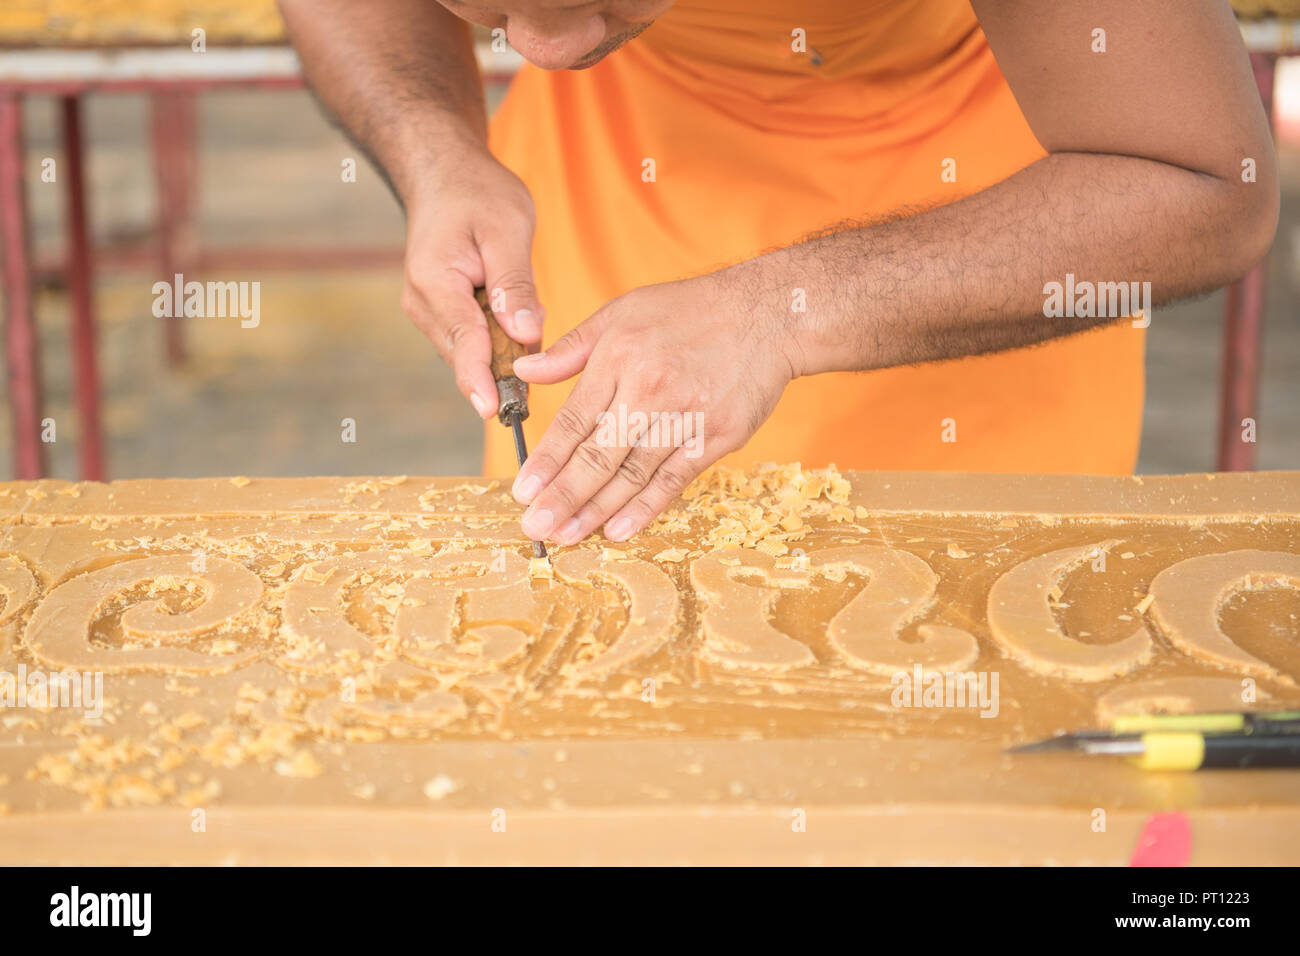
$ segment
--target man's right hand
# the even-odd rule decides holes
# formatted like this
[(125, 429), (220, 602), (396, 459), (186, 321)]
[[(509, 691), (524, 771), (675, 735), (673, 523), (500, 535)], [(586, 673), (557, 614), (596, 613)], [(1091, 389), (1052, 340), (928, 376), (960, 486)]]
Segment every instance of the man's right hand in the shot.
[(489, 369), (490, 341), (485, 318), (473, 295), (475, 287), (486, 288), (491, 306), (507, 334), (528, 346), (540, 341), (543, 311), (536, 298), (530, 260), (535, 210), (526, 186), (489, 154), (483, 93), (469, 24), (435, 2), (416, 0), (279, 0), (284, 19), (314, 92), (381, 167), (406, 209), (408, 226), (403, 309), (453, 368), (458, 387), (484, 419), (497, 413), (497, 392)]
[(473, 295), (476, 287), (485, 287), (495, 316), (508, 335), (527, 346), (540, 342), (544, 312), (536, 296), (531, 266), (531, 250), (535, 221), (533, 202), (525, 184), (478, 144), (464, 144), (456, 159), (448, 162), (407, 199), (408, 230), (402, 307), (412, 321), (427, 336), (454, 371), (457, 386), (484, 420), (497, 414), (497, 390), (490, 370), (491, 346), (485, 318)]

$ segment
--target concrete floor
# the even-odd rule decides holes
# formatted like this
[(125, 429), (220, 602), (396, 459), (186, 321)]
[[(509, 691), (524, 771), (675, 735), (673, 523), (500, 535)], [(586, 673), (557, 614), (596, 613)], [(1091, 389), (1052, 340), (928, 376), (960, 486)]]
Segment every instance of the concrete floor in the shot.
[[(400, 311), (401, 270), (395, 267), (352, 271), (297, 273), (256, 269), (220, 278), (262, 282), (260, 327), (242, 330), (233, 319), (191, 319), (187, 325), (192, 361), (179, 372), (165, 366), (160, 322), (151, 315), (155, 271), (99, 273), (97, 289), (110, 475), (117, 478), (156, 476), (358, 474), (467, 474), (479, 469), (480, 427), (455, 390), (449, 372)], [(212, 92), (201, 99), (201, 240), (209, 247), (238, 242), (283, 246), (351, 244), (400, 247), (404, 233), (401, 214), (377, 176), (362, 163), (358, 183), (341, 183), (340, 162), (357, 153), (321, 116), (305, 92)], [(1160, 474), (1213, 468), (1223, 293), (1159, 310), (1149, 334), (1148, 389), (1140, 471)], [(1300, 469), (1300, 150), (1285, 149), (1283, 216), (1272, 258), (1259, 436), (1259, 467)], [(152, 225), (154, 197), (148, 153), (147, 103), (137, 96), (95, 96), (87, 104), (92, 217), (98, 242), (145, 236)], [(57, 439), (50, 449), (53, 474), (76, 478), (76, 427), (67, 354), (67, 297), (55, 289), (38, 296), (48, 411), (57, 423)], [(31, 208), (38, 251), (57, 253), (62, 187), (38, 182), (41, 157), (58, 156), (53, 103), (34, 99), (28, 106)], [(0, 416), (0, 476), (12, 472), (8, 414)], [(356, 421), (356, 442), (342, 441), (343, 419)]]

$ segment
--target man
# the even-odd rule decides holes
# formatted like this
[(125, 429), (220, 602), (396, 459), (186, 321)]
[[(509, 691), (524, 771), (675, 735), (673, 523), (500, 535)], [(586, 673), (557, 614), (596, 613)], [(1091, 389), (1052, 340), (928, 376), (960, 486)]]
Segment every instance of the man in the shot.
[[(1135, 464), (1141, 420), (1143, 345), (1151, 298), (1161, 302), (1215, 288), (1240, 276), (1268, 250), (1280, 196), (1270, 135), (1232, 14), (1225, 0), (678, 0), (280, 0), (314, 90), (385, 170), (409, 216), (404, 308), (454, 369), (458, 386), (485, 420), (497, 408), (486, 327), (471, 293), (484, 285), (503, 328), (520, 342), (547, 346), (514, 366), (532, 388), (531, 456), (513, 485), (527, 536), (570, 544), (596, 531), (621, 541), (641, 530), (708, 464), (779, 460), (844, 467), (1129, 473)], [(527, 60), (494, 121), (491, 153), (468, 22), (494, 30)], [(505, 428), (488, 429), (488, 473), (514, 468)]]

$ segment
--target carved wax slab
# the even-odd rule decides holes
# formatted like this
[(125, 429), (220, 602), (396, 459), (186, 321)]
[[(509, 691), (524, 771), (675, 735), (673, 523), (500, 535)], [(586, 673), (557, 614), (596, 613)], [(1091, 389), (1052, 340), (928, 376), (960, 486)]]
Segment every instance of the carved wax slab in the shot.
[(807, 471), (774, 465), (749, 474), (713, 470), (646, 534), (619, 546), (594, 539), (532, 563), (507, 489), (486, 479), (230, 479), (0, 485), (0, 862), (1125, 862), (1151, 812), (1185, 811), (1194, 826), (1194, 862), (1300, 862), (1300, 775), (1286, 771), (1145, 774), (1122, 762), (1062, 756), (1006, 757), (1003, 747), (1135, 711), (1300, 707), (1300, 473), (1125, 478)]

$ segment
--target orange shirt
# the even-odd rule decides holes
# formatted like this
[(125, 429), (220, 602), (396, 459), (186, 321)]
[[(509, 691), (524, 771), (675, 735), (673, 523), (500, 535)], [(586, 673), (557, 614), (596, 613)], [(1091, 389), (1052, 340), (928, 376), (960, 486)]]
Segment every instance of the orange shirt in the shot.
[[(805, 234), (843, 219), (880, 216), (910, 206), (951, 202), (1006, 178), (1044, 155), (1015, 102), (967, 0), (682, 0), (637, 39), (590, 70), (547, 72), (525, 65), (492, 123), (492, 149), (531, 189), (538, 211), (533, 263), (550, 343), (609, 300), (635, 287), (689, 277), (796, 241)], [(1035, 346), (992, 355), (861, 373), (831, 373), (796, 380), (748, 444), (723, 462), (797, 461), (808, 467), (1039, 472), (1129, 473), (1136, 463), (1142, 412), (1145, 331), (1123, 323)], [(528, 438), (532, 448), (572, 387), (570, 382), (532, 389)], [(516, 464), (508, 431), (489, 421), (484, 470), (491, 475), (514, 475)], [(955, 160), (956, 183), (940, 177), (945, 160)], [(646, 159), (654, 160), (654, 182), (642, 180)], [(805, 30), (806, 53), (795, 49), (797, 29)]]

